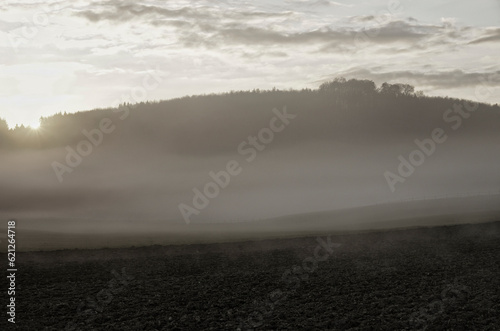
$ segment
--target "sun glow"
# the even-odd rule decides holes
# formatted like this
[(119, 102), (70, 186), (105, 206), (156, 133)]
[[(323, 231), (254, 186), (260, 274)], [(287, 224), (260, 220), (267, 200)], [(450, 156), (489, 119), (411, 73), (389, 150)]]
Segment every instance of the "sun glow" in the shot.
[(33, 122), (27, 125), (33, 130), (38, 130), (40, 127), (40, 123), (38, 120), (37, 122)]

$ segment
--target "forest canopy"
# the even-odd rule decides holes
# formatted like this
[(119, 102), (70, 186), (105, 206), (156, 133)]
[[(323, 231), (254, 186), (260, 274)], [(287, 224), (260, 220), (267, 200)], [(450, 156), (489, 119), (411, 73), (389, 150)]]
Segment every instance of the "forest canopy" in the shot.
[[(22, 126), (9, 129), (6, 122), (0, 118), (0, 148), (15, 149), (44, 149), (68, 145), (82, 139), (82, 131), (98, 127), (103, 118), (116, 118), (120, 112), (130, 114), (130, 119), (126, 119), (126, 131), (119, 133), (133, 139), (148, 139), (170, 141), (177, 141), (180, 145), (180, 131), (191, 131), (197, 134), (208, 134), (213, 130), (222, 130), (217, 135), (236, 135), (248, 128), (263, 121), (263, 112), (273, 108), (286, 106), (314, 121), (315, 133), (304, 127), (303, 135), (324, 133), (328, 139), (342, 135), (341, 128), (347, 128), (351, 131), (364, 130), (363, 134), (382, 132), (386, 129), (418, 131), (431, 118), (439, 118), (445, 110), (465, 101), (446, 97), (425, 97), (422, 92), (416, 92), (412, 85), (400, 83), (383, 83), (379, 87), (371, 80), (347, 79), (341, 77), (322, 83), (317, 89), (287, 90), (273, 90), (231, 91), (226, 93), (191, 96), (164, 101), (144, 102), (133, 104), (125, 103), (116, 108), (98, 109), (70, 114), (60, 113), (40, 119), (40, 127), (36, 130)], [(500, 110), (497, 105), (480, 104), (479, 109), (490, 112)], [(379, 121), (373, 122), (373, 115), (379, 115)], [(325, 133), (337, 130), (337, 135)], [(146, 126), (150, 128), (149, 132), (143, 131)], [(346, 132), (344, 139), (351, 133)]]

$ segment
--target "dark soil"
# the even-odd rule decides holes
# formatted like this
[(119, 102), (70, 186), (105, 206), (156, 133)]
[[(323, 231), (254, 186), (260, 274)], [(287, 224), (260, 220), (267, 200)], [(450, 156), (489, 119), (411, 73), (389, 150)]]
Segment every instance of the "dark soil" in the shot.
[[(17, 254), (16, 325), (8, 324), (6, 329), (25, 330), (235, 330), (259, 329), (264, 330), (500, 330), (500, 222), (495, 223), (329, 236), (332, 243), (342, 244), (327, 246), (331, 254), (320, 245), (316, 237), (259, 241), (255, 242), (94, 250), (21, 253)], [(328, 235), (319, 236), (324, 243), (329, 242)], [(6, 315), (4, 311), (1, 324), (6, 325)]]

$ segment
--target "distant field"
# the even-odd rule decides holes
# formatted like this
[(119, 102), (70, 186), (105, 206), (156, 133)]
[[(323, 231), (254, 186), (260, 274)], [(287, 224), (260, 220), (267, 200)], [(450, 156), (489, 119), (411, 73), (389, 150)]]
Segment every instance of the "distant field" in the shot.
[[(500, 220), (500, 196), (491, 196), (418, 201), (382, 204), (355, 208), (287, 216), (258, 221), (233, 223), (187, 224), (179, 222), (133, 220), (103, 221), (80, 219), (20, 219), (16, 225), (17, 251), (102, 248), (159, 245), (231, 242), (277, 238), (298, 237), (317, 234), (368, 231), (401, 228), (426, 227), (445, 225), (488, 222)], [(0, 248), (5, 251), (5, 247)]]

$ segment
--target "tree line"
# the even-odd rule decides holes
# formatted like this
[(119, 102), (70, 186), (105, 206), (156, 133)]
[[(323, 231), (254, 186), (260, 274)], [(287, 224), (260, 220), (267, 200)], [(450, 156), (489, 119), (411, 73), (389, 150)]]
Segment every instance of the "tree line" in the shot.
[[(347, 79), (341, 77), (321, 84), (317, 89), (285, 90), (273, 89), (269, 90), (231, 91), (226, 93), (190, 96), (169, 100), (119, 105), (130, 109), (131, 116), (123, 125), (124, 129), (119, 134), (123, 141), (161, 141), (164, 148), (180, 151), (224, 148), (233, 145), (243, 132), (250, 132), (267, 121), (267, 112), (273, 108), (286, 106), (302, 115), (303, 121), (297, 121), (296, 140), (311, 136), (329, 139), (349, 139), (359, 134), (379, 138), (388, 134), (388, 128), (394, 134), (408, 132), (417, 133), (432, 127), (432, 121), (437, 121), (445, 110), (462, 101), (458, 99), (445, 97), (429, 97), (418, 91), (412, 85), (400, 83), (384, 83), (377, 87), (371, 80)], [(116, 109), (107, 108), (74, 113), (60, 113), (40, 119), (40, 128), (36, 131), (24, 126), (9, 129), (6, 122), (0, 118), (0, 149), (44, 149), (69, 145), (82, 139), (82, 131), (97, 127), (103, 118), (114, 118)], [(480, 120), (487, 128), (492, 127), (491, 121), (498, 123), (498, 115), (492, 118), (491, 113), (500, 111), (499, 105), (479, 104)], [(211, 138), (194, 142), (188, 136), (194, 134)]]

